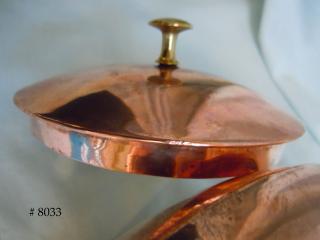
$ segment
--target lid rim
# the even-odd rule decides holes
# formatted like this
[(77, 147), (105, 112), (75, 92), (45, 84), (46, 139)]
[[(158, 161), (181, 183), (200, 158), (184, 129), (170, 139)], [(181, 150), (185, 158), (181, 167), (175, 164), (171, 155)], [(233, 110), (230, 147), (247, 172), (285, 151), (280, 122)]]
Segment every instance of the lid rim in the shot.
[(273, 141), (250, 141), (236, 140), (228, 141), (224, 140), (218, 141), (187, 141), (176, 139), (167, 139), (153, 138), (149, 137), (149, 139), (140, 138), (138, 137), (126, 136), (122, 134), (117, 135), (110, 133), (101, 133), (76, 126), (73, 126), (60, 121), (44, 117), (42, 115), (34, 114), (27, 114), (29, 115), (43, 121), (56, 126), (58, 129), (62, 129), (82, 134), (89, 135), (95, 137), (100, 137), (113, 140), (120, 141), (130, 141), (137, 142), (162, 144), (164, 145), (182, 147), (202, 147), (206, 148), (215, 147), (237, 148), (242, 147), (261, 147), (277, 145), (285, 144), (289, 142), (297, 139), (302, 136), (304, 132), (297, 136), (289, 138), (283, 139), (277, 139)]

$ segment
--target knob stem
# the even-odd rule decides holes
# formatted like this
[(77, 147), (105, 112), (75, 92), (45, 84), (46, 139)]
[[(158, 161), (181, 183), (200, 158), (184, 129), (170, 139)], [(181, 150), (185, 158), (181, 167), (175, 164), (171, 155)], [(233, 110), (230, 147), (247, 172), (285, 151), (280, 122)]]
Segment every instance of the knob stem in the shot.
[(162, 47), (160, 55), (157, 61), (160, 65), (175, 66), (179, 63), (178, 62), (175, 57), (176, 41), (178, 34), (183, 31), (191, 28), (193, 26), (187, 22), (182, 20), (171, 18), (163, 18), (161, 19), (157, 19), (150, 22), (150, 26), (151, 25), (161, 30), (162, 34)]

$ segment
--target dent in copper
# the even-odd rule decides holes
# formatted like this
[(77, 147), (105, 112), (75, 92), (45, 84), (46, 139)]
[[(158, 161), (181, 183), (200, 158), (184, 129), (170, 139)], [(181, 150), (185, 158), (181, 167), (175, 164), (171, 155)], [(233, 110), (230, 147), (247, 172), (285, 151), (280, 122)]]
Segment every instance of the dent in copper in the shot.
[(308, 166), (301, 166), (273, 171), (253, 174), (237, 178), (212, 187), (200, 194), (165, 211), (133, 234), (128, 234), (121, 239), (157, 240), (161, 239), (180, 240), (178, 239), (199, 240), (203, 239), (218, 240), (230, 239), (245, 240), (253, 239), (258, 240), (286, 239), (295, 240), (315, 240), (320, 239), (320, 166), (315, 164)]

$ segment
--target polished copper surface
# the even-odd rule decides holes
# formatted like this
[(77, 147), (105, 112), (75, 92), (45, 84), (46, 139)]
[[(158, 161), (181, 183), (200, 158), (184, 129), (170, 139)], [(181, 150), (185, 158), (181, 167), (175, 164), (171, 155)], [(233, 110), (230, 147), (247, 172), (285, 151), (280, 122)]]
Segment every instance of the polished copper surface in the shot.
[(33, 117), (33, 130), (36, 136), (52, 149), (74, 159), (103, 168), (131, 173), (137, 173), (171, 177), (200, 178), (238, 176), (269, 168), (272, 162), (278, 159), (277, 150), (280, 144), (296, 138), (303, 133), (303, 128), (298, 122), (270, 105), (248, 89), (206, 74), (169, 67), (127, 66), (113, 66), (90, 72), (63, 76), (47, 80), (22, 89), (15, 96), (16, 105)]
[(241, 240), (248, 240), (252, 239), (259, 240), (283, 239), (298, 240), (316, 240), (320, 238), (320, 165), (307, 165), (273, 171), (256, 173), (242, 177), (236, 178), (210, 188), (202, 193), (167, 210), (133, 234), (128, 234), (120, 239), (158, 240), (162, 239), (173, 240), (199, 240), (203, 239), (218, 240), (232, 239)]
[(122, 138), (102, 136), (94, 136), (90, 133), (82, 133), (75, 131), (75, 129), (39, 118), (34, 118), (32, 126), (34, 135), (50, 148), (66, 156), (87, 164), (102, 168), (129, 173), (144, 174), (169, 177), (184, 178), (206, 178), (219, 177), (240, 176), (260, 170), (265, 170), (269, 168), (272, 162), (277, 161), (279, 156), (279, 145), (270, 146), (236, 147), (204, 147), (163, 144), (153, 141), (140, 141)]
[(210, 146), (253, 146), (283, 143), (298, 137), (303, 133), (303, 127), (296, 121), (267, 103), (250, 90), (238, 85), (207, 75), (186, 70), (167, 68), (126, 66), (128, 67), (110, 67), (106, 69), (85, 73), (59, 77), (35, 84), (18, 92), (15, 97), (15, 101), (18, 107), (35, 117), (69, 127), (76, 132), (109, 138), (117, 137), (139, 141), (152, 141), (167, 145)]

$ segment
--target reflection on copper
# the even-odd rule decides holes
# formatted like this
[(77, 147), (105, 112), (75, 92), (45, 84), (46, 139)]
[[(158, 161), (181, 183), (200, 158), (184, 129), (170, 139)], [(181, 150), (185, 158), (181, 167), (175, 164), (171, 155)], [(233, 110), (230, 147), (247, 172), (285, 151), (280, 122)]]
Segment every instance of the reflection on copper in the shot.
[(102, 168), (130, 173), (143, 174), (181, 178), (203, 178), (220, 177), (239, 176), (260, 170), (265, 170), (270, 167), (270, 163), (276, 159), (279, 146), (234, 147), (205, 147), (183, 146), (178, 147), (154, 142), (147, 142), (119, 139), (113, 139), (101, 137), (94, 137), (90, 135), (74, 132), (64, 126), (55, 124), (39, 118), (33, 120), (33, 131), (36, 137), (45, 143), (45, 145), (59, 153), (76, 160)]
[(251, 173), (252, 172), (258, 171), (258, 166), (255, 160), (248, 155), (241, 153), (235, 154), (237, 153), (230, 153), (222, 154), (212, 158), (205, 161), (198, 161), (197, 166), (192, 169), (184, 171), (183, 174), (187, 177), (191, 175), (196, 178), (209, 178), (213, 175), (219, 177), (226, 177), (239, 176)]
[(320, 238), (320, 165), (312, 165), (308, 166), (300, 166), (273, 171), (256, 173), (233, 179), (212, 187), (195, 197), (176, 205), (155, 218), (135, 233), (128, 234), (129, 238), (120, 239), (134, 239), (145, 240), (168, 239), (172, 240), (185, 239), (235, 239), (239, 240), (256, 239), (303, 239), (316, 240)]
[(103, 133), (109, 133), (116, 132), (121, 135), (129, 134), (124, 127), (130, 124), (131, 128), (138, 129), (135, 131), (141, 131), (139, 126), (135, 120), (134, 116), (130, 109), (117, 97), (107, 91), (101, 91), (99, 92), (93, 93), (76, 99), (60, 107), (49, 113), (40, 114), (41, 117), (48, 119), (52, 119), (61, 122), (67, 122), (72, 125), (80, 126), (82, 128)]
[(239, 176), (259, 170), (268, 169), (275, 159), (275, 153), (281, 144), (298, 137), (303, 133), (303, 128), (298, 122), (270, 105), (246, 88), (205, 74), (169, 67), (115, 67), (47, 80), (21, 90), (15, 95), (15, 102), (24, 111), (32, 116), (35, 135), (49, 147), (60, 153), (79, 161), (110, 170), (170, 177), (199, 178)]
[[(170, 141), (188, 145), (217, 146), (226, 146), (279, 144), (298, 137), (303, 133), (303, 128), (297, 121), (268, 104), (251, 91), (238, 85), (205, 74), (197, 73), (188, 70), (147, 67), (113, 67), (113, 68), (94, 72), (68, 76), (45, 81), (26, 88), (18, 92), (15, 97), (16, 104), (23, 110), (35, 117), (44, 118), (55, 123), (74, 128), (75, 132), (90, 131), (90, 135), (120, 136), (147, 141), (152, 140), (158, 141), (164, 144)], [(150, 79), (160, 74), (160, 78), (168, 72), (171, 79), (176, 79), (182, 84), (165, 84), (171, 80), (163, 81), (163, 84), (150, 84)]]

